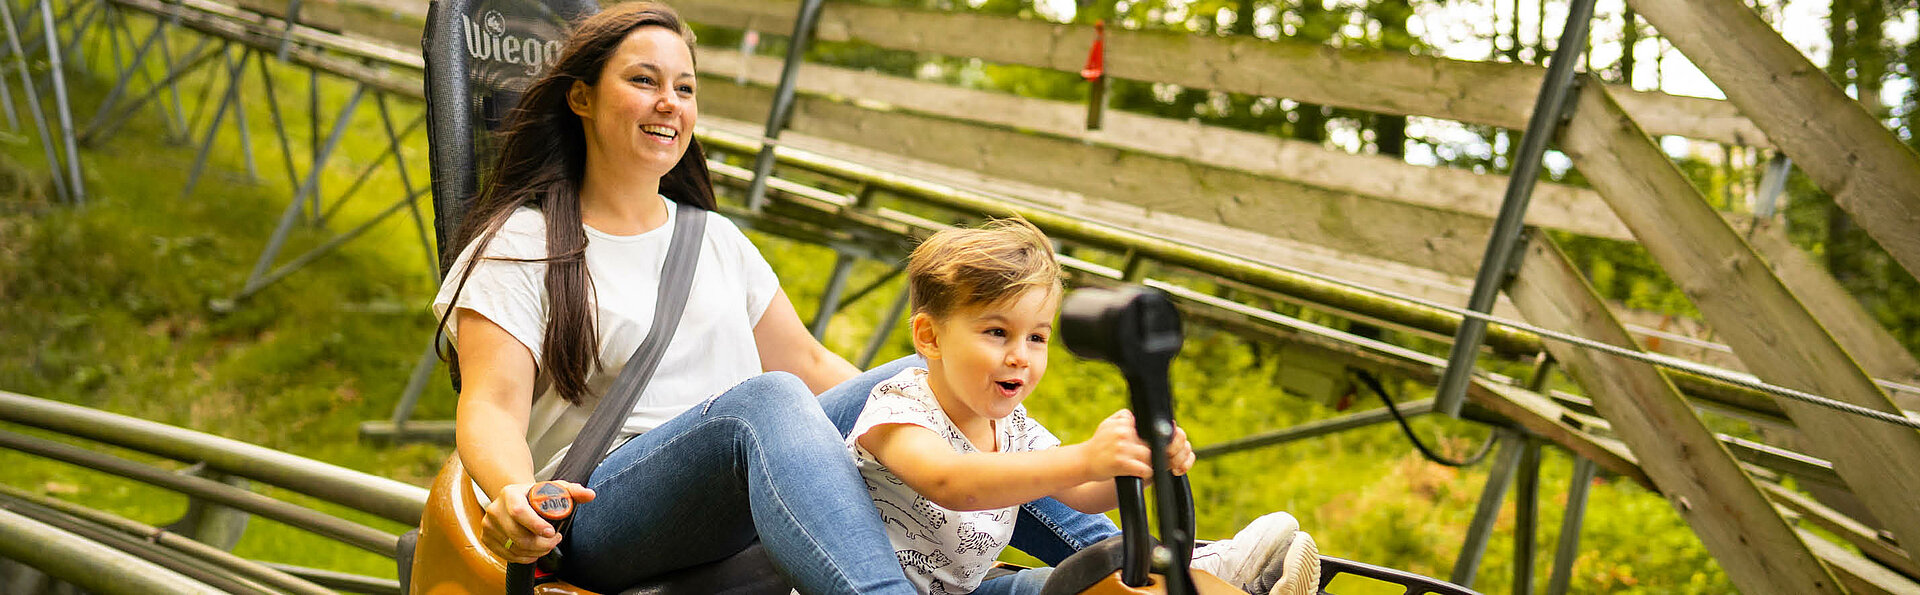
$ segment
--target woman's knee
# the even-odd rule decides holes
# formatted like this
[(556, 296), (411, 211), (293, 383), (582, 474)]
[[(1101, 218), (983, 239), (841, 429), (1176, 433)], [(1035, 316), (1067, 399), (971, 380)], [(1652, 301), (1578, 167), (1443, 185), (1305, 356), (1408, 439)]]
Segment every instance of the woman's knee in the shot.
[(715, 398), (713, 406), (722, 408), (725, 413), (745, 419), (751, 423), (776, 423), (781, 424), (810, 423), (815, 420), (826, 422), (826, 417), (817, 399), (803, 381), (793, 374), (785, 372), (768, 372), (744, 381)]

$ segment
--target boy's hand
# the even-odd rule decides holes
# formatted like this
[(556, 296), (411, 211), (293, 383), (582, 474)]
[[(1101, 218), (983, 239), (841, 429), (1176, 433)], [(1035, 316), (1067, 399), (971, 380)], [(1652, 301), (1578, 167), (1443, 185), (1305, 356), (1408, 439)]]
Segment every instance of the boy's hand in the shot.
[(1171, 470), (1174, 475), (1185, 475), (1192, 467), (1197, 459), (1183, 428), (1176, 426), (1170, 441), (1168, 451), (1171, 464)]
[(1087, 466), (1090, 481), (1122, 476), (1150, 477), (1152, 473), (1149, 448), (1137, 435), (1134, 418), (1130, 411), (1123, 409), (1111, 415), (1100, 423), (1094, 436), (1082, 444), (1088, 456)]

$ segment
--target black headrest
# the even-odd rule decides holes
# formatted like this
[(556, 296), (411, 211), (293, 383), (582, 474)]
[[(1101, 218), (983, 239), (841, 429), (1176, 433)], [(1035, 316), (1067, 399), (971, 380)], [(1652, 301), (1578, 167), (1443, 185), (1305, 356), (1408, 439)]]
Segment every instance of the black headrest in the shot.
[(477, 193), (480, 170), (492, 161), (491, 136), (527, 87), (556, 60), (570, 24), (599, 10), (595, 0), (432, 0), (422, 41), (426, 70), (429, 143), (437, 243), (443, 273), (460, 248), (446, 245), (460, 223), (467, 201)]

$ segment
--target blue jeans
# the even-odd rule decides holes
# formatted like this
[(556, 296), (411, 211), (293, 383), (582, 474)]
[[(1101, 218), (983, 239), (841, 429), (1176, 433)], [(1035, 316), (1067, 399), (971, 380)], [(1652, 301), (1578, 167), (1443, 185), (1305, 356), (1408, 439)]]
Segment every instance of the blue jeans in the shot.
[[(580, 505), (561, 548), (567, 559), (562, 574), (570, 583), (599, 592), (617, 592), (646, 578), (724, 558), (745, 548), (758, 536), (781, 569), (805, 593), (913, 593), (843, 442), (874, 386), (907, 367), (924, 363), (911, 355), (866, 372), (814, 398), (797, 376), (773, 372), (752, 378), (620, 446), (596, 468), (587, 485), (598, 492), (596, 500)], [(1057, 564), (1076, 551), (1120, 532), (1105, 516), (1082, 514), (1050, 498), (1023, 505), (1011, 545), (1049, 564)], [(1044, 573), (1024, 573), (1028, 581), (1044, 582)]]
[(561, 576), (579, 587), (606, 593), (618, 592), (648, 577), (725, 558), (745, 548), (758, 536), (781, 571), (804, 593), (914, 593), (893, 552), (878, 514), (838, 433), (804, 383), (791, 374), (771, 373), (754, 377), (623, 444), (595, 469), (587, 485), (597, 491), (597, 498), (578, 507), (562, 549), (566, 559)]
[[(1051, 498), (1045, 498), (1022, 505), (1010, 545), (1050, 565), (1057, 565), (1070, 555), (1107, 538), (1121, 534), (1119, 528), (1106, 517), (1079, 512)], [(821, 394), (820, 401), (827, 414), (842, 436), (851, 430), (874, 387), (909, 367), (925, 367), (925, 361), (917, 355), (910, 355), (876, 367)]]
[(1036, 568), (1022, 570), (1014, 574), (986, 580), (971, 593), (974, 595), (1036, 595), (1040, 593), (1047, 579), (1052, 572), (1053, 568)]

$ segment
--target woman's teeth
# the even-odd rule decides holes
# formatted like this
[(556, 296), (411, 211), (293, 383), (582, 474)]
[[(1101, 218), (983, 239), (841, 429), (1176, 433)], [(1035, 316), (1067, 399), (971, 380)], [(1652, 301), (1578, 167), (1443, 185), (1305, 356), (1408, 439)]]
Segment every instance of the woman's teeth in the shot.
[(664, 126), (654, 125), (647, 125), (642, 127), (643, 132), (654, 135), (663, 137), (669, 139), (677, 138), (677, 131)]

